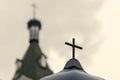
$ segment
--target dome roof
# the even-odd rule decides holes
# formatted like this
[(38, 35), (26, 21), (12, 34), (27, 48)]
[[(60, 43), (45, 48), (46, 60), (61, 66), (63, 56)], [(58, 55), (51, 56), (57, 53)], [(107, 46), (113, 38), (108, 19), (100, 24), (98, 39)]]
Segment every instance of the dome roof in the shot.
[(41, 22), (39, 20), (35, 19), (31, 19), (28, 23), (28, 28), (32, 27), (33, 26), (38, 26), (40, 30), (41, 28)]
[(102, 78), (91, 75), (85, 72), (81, 65), (77, 59), (70, 59), (67, 63), (65, 67), (63, 68), (65, 69), (60, 72), (49, 76), (48, 76), (41, 79), (39, 80), (105, 80), (103, 79)]

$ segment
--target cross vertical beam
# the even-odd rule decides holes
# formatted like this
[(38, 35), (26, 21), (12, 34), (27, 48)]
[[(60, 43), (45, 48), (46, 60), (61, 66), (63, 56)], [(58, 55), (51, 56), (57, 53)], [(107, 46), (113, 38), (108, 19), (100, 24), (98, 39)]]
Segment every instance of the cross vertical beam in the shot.
[(73, 37), (73, 47), (72, 45), (73, 51), (73, 59), (75, 59), (75, 46), (74, 48), (75, 43), (75, 39)]
[(65, 42), (65, 44), (71, 46), (72, 48), (72, 59), (75, 59), (75, 48), (82, 49), (84, 49), (82, 47), (75, 45), (75, 39), (73, 37), (72, 43), (73, 44), (71, 44), (67, 42)]
[(33, 18), (37, 17), (36, 16), (36, 9), (38, 8), (35, 3), (32, 4), (33, 10)]

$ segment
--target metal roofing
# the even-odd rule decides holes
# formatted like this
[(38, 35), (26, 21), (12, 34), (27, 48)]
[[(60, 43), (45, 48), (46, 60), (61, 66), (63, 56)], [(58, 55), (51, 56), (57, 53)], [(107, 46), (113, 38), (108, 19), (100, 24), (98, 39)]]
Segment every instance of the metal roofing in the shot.
[(102, 78), (91, 75), (85, 72), (78, 60), (74, 59), (72, 59), (68, 61), (64, 69), (64, 70), (61, 71), (61, 72), (48, 76), (45, 77), (39, 80), (105, 80), (103, 79)]
[(40, 56), (44, 56), (44, 55), (41, 50), (37, 42), (33, 42), (31, 43), (30, 44), (30, 45), (25, 55), (24, 56), (22, 61), (23, 63), (20, 69), (18, 70), (17, 70), (16, 74), (20, 74), (19, 75), (18, 79), (20, 76), (20, 75), (24, 75), (33, 79), (34, 80), (35, 79), (36, 80), (37, 79), (38, 80), (43, 77), (45, 76), (54, 73), (49, 69), (48, 64), (46, 68), (42, 68), (41, 65), (39, 65), (37, 60), (39, 60), (37, 59), (42, 57)]

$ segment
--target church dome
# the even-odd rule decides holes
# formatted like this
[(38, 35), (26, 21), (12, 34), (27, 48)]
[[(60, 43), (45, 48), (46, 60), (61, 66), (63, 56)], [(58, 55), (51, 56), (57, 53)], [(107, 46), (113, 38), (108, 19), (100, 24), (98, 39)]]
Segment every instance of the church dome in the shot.
[(82, 49), (82, 47), (75, 45), (75, 40), (73, 37), (73, 43), (71, 44), (67, 42), (64, 43), (70, 46), (72, 46), (73, 50), (72, 58), (73, 56), (73, 58), (68, 61), (65, 66), (63, 70), (58, 73), (44, 77), (41, 79), (39, 80), (105, 80), (99, 77), (88, 74), (83, 68), (79, 61), (76, 59), (75, 58), (75, 48)]
[(33, 26), (35, 26), (39, 27), (40, 30), (41, 28), (41, 22), (39, 20), (35, 19), (31, 19), (28, 23), (28, 29)]
[(39, 80), (105, 80), (101, 78), (96, 76), (91, 75), (84, 71), (84, 70), (81, 65), (77, 59), (70, 59), (65, 66), (63, 70), (58, 73), (48, 76), (45, 77)]

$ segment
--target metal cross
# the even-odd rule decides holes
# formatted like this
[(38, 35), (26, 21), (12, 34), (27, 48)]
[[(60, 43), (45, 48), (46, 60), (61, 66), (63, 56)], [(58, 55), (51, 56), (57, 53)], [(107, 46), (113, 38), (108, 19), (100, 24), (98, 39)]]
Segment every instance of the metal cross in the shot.
[(35, 19), (36, 15), (36, 9), (38, 8), (35, 3), (32, 4), (33, 10), (33, 16)]
[(73, 59), (75, 59), (75, 48), (82, 49), (84, 49), (82, 47), (75, 45), (75, 39), (73, 38), (72, 44), (71, 44), (67, 42), (65, 42), (65, 44), (71, 46), (72, 48), (73, 54), (72, 52), (73, 57), (72, 55)]

